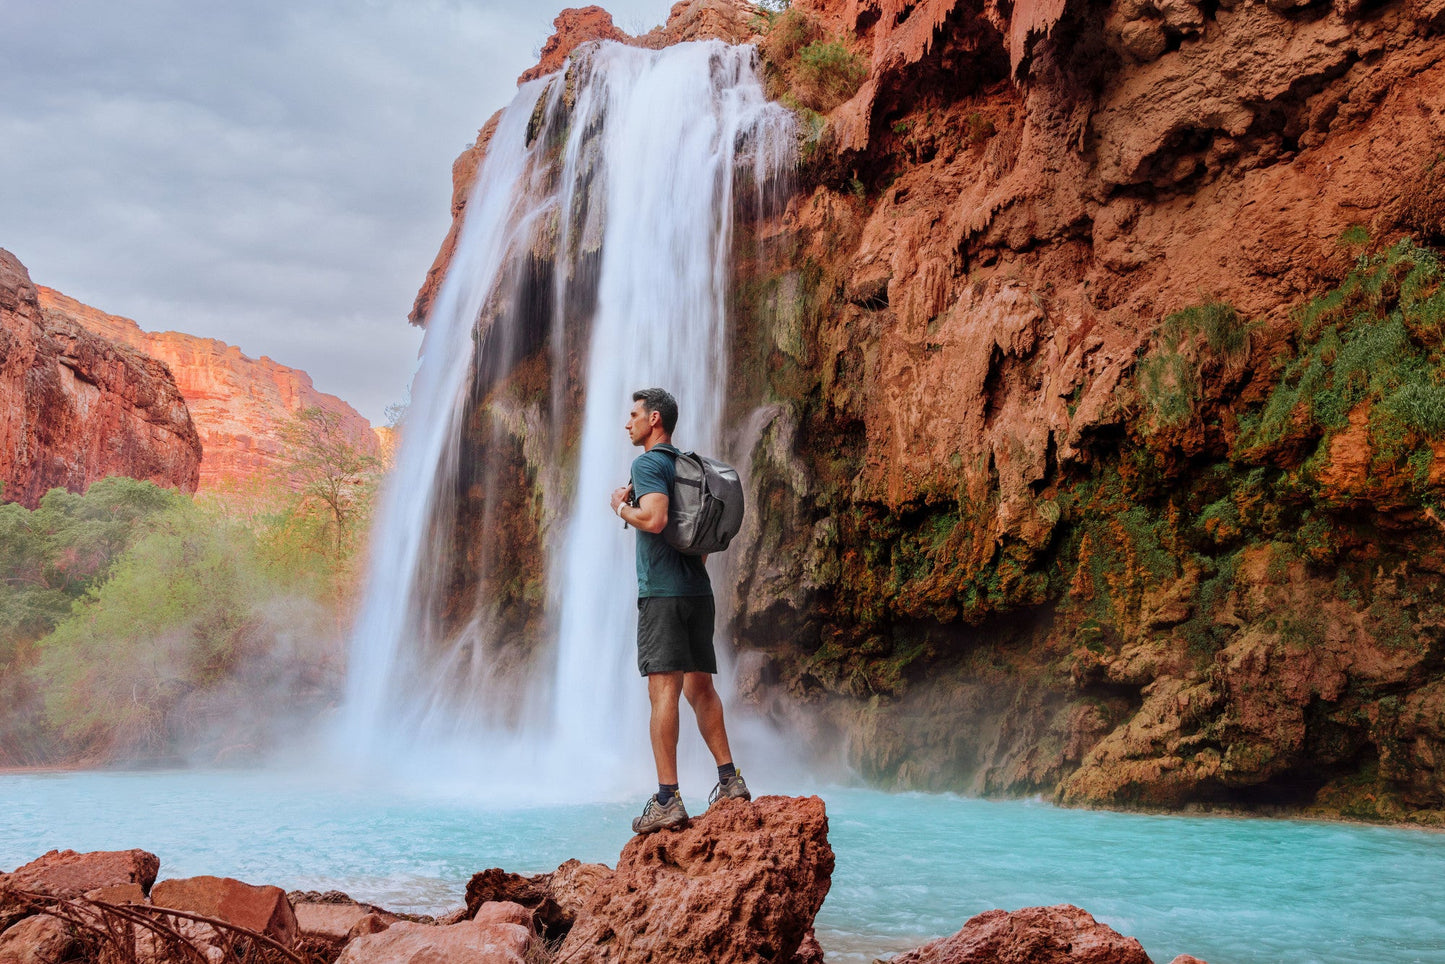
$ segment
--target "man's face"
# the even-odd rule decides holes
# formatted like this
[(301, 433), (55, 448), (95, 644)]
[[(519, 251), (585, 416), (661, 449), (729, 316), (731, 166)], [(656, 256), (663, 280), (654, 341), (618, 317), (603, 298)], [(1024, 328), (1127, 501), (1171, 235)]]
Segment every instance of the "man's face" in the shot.
[(643, 400), (636, 400), (633, 404), (626, 426), (632, 445), (643, 445), (652, 432), (652, 417), (655, 413), (647, 411)]

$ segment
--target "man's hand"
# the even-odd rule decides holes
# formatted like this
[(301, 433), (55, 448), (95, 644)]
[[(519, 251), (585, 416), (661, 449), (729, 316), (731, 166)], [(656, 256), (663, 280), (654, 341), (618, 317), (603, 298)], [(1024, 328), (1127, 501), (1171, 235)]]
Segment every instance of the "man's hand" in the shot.
[(614, 514), (620, 514), (620, 506), (629, 500), (632, 488), (631, 483), (614, 489), (611, 496), (611, 508)]

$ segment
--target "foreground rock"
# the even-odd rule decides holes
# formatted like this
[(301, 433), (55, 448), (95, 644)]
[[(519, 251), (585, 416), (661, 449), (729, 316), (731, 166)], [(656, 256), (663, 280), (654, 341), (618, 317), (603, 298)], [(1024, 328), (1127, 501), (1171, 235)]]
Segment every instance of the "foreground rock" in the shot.
[(0, 964), (50, 964), (66, 959), (75, 944), (74, 932), (65, 921), (47, 914), (39, 914), (25, 919), (4, 930), (0, 935)]
[(43, 318), (36, 289), (23, 265), (11, 253), (0, 248), (0, 476), (4, 499), (34, 508), (44, 493), (55, 486), (83, 492), (91, 483), (108, 475), (123, 475), (186, 491), (196, 490), (202, 446), (174, 378), (164, 364), (140, 352), (108, 340), (66, 320)]
[(400, 920), (397, 916), (372, 905), (350, 900), (297, 900), (294, 895), (288, 895), (296, 918), (299, 938), (334, 945), (343, 945), (352, 938), (366, 934), (380, 932)]
[(477, 918), (443, 926), (402, 921), (381, 932), (357, 937), (348, 944), (336, 964), (446, 964), (450, 962), (473, 964), (518, 964), (545, 960), (545, 950), (531, 924), (531, 911), (517, 904), (494, 902), (485, 905)]
[(299, 932), (296, 916), (284, 891), (280, 887), (251, 885), (235, 879), (209, 876), (163, 880), (151, 890), (151, 900), (154, 905), (211, 917), (239, 927), (266, 935), (286, 947), (294, 946)]
[(556, 958), (569, 964), (588, 962), (674, 962), (711, 962), (794, 961), (800, 948), (811, 935), (812, 923), (830, 887), (835, 858), (828, 842), (825, 804), (818, 798), (764, 797), (754, 802), (722, 801), (683, 830), (636, 837), (627, 844), (612, 875), (595, 886)]
[(573, 859), (565, 862), (554, 872), (530, 876), (514, 874), (495, 868), (477, 874), (469, 881), (466, 892), (466, 917), (475, 917), (481, 907), (490, 902), (508, 902), (523, 906), (532, 912), (536, 926), (546, 941), (556, 942), (565, 937), (575, 923), (577, 916), (599, 884), (611, 878), (613, 872), (603, 864), (585, 863)]
[(99, 889), (137, 883), (145, 893), (150, 890), (158, 873), (160, 863), (158, 856), (143, 850), (133, 849), (121, 851), (78, 852), (53, 850), (9, 873), (0, 874), (0, 889), (25, 890), (57, 897), (74, 898)]
[(936, 940), (892, 959), (892, 964), (1048, 964), (1152, 964), (1137, 939), (1122, 936), (1078, 907), (1066, 904), (1049, 907), (1031, 907), (1012, 912), (992, 910), (973, 917), (954, 935)]
[[(135, 902), (214, 918), (218, 925), (173, 918), (169, 924), (207, 958), (223, 959), (232, 936), (219, 929), (220, 922), (265, 934), (307, 959), (345, 964), (529, 964), (597, 962), (690, 964), (770, 961), (779, 964), (822, 964), (824, 957), (811, 925), (830, 887), (834, 863), (824, 802), (818, 798), (765, 797), (755, 802), (724, 801), (680, 831), (635, 837), (624, 847), (617, 869), (570, 860), (551, 873), (526, 877), (494, 868), (475, 875), (467, 886), (467, 907), (432, 923), (410, 922), (339, 892), (293, 892), (212, 876), (166, 880), (152, 886), (160, 861), (145, 851), (82, 853), (53, 851), (0, 879), (0, 887), (118, 903)], [(1137, 940), (1118, 934), (1077, 907), (1062, 905), (980, 913), (956, 933), (893, 958), (900, 964), (1152, 964)], [(73, 958), (76, 941), (85, 936), (72, 925), (28, 904), (11, 921), (0, 920), (0, 964), (47, 964)], [(140, 963), (172, 959), (172, 950), (147, 929), (135, 935), (134, 956)], [(1205, 964), (1183, 954), (1170, 964)]]

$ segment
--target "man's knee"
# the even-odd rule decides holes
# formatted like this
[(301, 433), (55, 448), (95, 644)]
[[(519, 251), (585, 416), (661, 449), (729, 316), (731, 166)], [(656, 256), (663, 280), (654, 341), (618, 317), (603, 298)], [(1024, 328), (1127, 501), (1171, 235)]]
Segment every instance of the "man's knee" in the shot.
[(711, 674), (699, 672), (685, 674), (683, 682), (683, 694), (690, 704), (695, 707), (701, 703), (708, 703), (718, 698)]
[(650, 699), (654, 703), (665, 703), (669, 701), (675, 705), (681, 692), (685, 690), (684, 675), (681, 671), (648, 674), (648, 690)]

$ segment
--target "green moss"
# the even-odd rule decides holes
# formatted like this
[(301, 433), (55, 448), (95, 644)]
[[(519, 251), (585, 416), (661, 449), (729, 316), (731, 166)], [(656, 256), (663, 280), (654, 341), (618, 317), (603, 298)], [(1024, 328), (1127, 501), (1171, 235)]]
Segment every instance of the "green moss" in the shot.
[(1251, 327), (1230, 304), (1216, 300), (1183, 309), (1166, 317), (1136, 369), (1136, 383), (1145, 408), (1145, 423), (1142, 430), (1147, 434), (1160, 429), (1183, 425), (1192, 419), (1203, 396), (1203, 373), (1207, 365), (1238, 366), (1247, 357), (1250, 349)]

